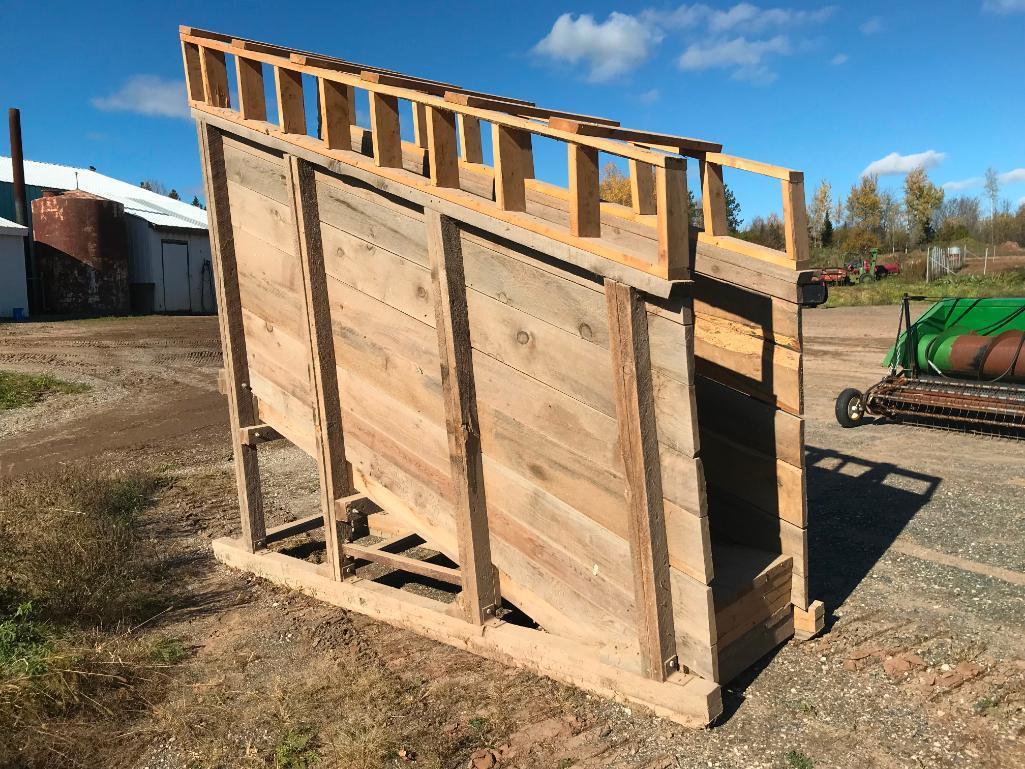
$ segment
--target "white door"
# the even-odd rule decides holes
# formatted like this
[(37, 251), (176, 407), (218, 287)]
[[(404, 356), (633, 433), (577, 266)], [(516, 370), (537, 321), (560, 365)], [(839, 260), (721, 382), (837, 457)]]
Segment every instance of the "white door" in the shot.
[(188, 312), (192, 310), (190, 285), (189, 262), (189, 252), (187, 242), (162, 241), (163, 295), (165, 312)]

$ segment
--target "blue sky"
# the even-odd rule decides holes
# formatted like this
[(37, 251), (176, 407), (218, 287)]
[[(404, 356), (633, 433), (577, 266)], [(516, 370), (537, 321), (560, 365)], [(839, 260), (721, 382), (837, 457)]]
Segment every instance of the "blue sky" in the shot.
[[(880, 171), (882, 187), (899, 189), (906, 169), (923, 162), (935, 182), (953, 184), (947, 194), (980, 194), (982, 173), (991, 166), (1003, 175), (1003, 195), (1015, 206), (1025, 199), (1025, 0), (985, 0), (834, 3), (799, 2), (602, 3), (577, 0), (507, 3), (326, 3), (309, 0), (305, 4), (188, 2), (138, 3), (0, 1), (0, 43), (5, 53), (0, 88), (0, 106), (20, 106), (29, 159), (87, 166), (125, 180), (155, 179), (189, 197), (202, 191), (195, 131), (185, 112), (177, 25), (185, 24), (338, 56), (577, 112), (615, 117), (625, 125), (722, 141), (727, 152), (805, 170), (809, 193), (824, 176), (842, 193), (868, 168)], [(737, 190), (745, 220), (780, 208), (776, 183), (736, 172), (726, 180)], [(539, 177), (565, 180), (563, 152), (538, 152)], [(0, 153), (9, 155), (8, 138), (3, 131)]]

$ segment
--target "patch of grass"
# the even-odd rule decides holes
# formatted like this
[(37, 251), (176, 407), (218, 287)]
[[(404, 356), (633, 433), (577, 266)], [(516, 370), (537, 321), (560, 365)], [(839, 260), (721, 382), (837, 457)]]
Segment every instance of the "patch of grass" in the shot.
[(164, 636), (155, 640), (151, 646), (149, 656), (156, 663), (163, 665), (175, 665), (187, 658), (191, 653), (180, 638), (168, 637)]
[(0, 680), (39, 675), (46, 670), (45, 660), (52, 651), (50, 639), (51, 633), (48, 627), (34, 618), (32, 604), (27, 602), (18, 605), (10, 615), (0, 620)]
[(813, 760), (803, 752), (798, 750), (791, 750), (786, 753), (785, 757), (787, 764), (790, 769), (813, 769), (814, 765)]
[(972, 707), (973, 711), (979, 715), (985, 715), (996, 709), (1000, 705), (1000, 700), (996, 697), (988, 696), (980, 699), (975, 702)]
[(1000, 297), (1025, 296), (1025, 267), (985, 276), (962, 274), (949, 275), (929, 283), (901, 276), (851, 286), (831, 287), (825, 307), (882, 305), (899, 303), (904, 293), (915, 295), (935, 297)]
[(135, 521), (137, 514), (152, 501), (154, 493), (164, 484), (160, 477), (143, 473), (100, 473), (65, 467), (49, 474), (0, 481), (0, 591), (17, 598), (18, 602), (31, 601), (42, 620), (77, 624), (84, 627), (107, 626), (149, 618), (161, 606), (163, 600), (156, 577), (158, 558), (138, 533)]
[(320, 762), (320, 757), (314, 748), (315, 742), (315, 733), (308, 727), (292, 727), (284, 733), (277, 744), (274, 755), (274, 764), (277, 769), (308, 769)]
[(40, 401), (49, 395), (57, 393), (74, 394), (86, 392), (91, 389), (89, 385), (64, 381), (47, 374), (27, 374), (0, 370), (0, 411), (31, 405)]

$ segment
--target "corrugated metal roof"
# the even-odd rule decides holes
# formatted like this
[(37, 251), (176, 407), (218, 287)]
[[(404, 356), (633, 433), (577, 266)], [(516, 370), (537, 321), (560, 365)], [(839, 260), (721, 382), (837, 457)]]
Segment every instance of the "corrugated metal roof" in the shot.
[(25, 236), (28, 232), (28, 228), (21, 225), (13, 221), (0, 217), (0, 235), (6, 235)]
[[(128, 213), (139, 217), (154, 225), (172, 228), (207, 230), (207, 212), (183, 201), (176, 201), (168, 197), (87, 169), (33, 161), (25, 161), (25, 184), (46, 188), (64, 190), (79, 189), (121, 203)], [(13, 182), (11, 158), (0, 156), (0, 182)]]

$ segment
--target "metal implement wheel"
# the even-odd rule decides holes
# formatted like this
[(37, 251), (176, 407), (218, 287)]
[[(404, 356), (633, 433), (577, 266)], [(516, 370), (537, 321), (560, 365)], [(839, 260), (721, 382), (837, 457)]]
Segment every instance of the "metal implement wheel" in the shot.
[(835, 405), (835, 415), (838, 422), (843, 428), (851, 428), (860, 425), (864, 419), (866, 410), (863, 393), (853, 388), (848, 388), (841, 392), (837, 398)]
[(874, 280), (873, 276), (867, 273), (864, 273), (859, 278), (859, 283), (863, 284), (870, 282)]

